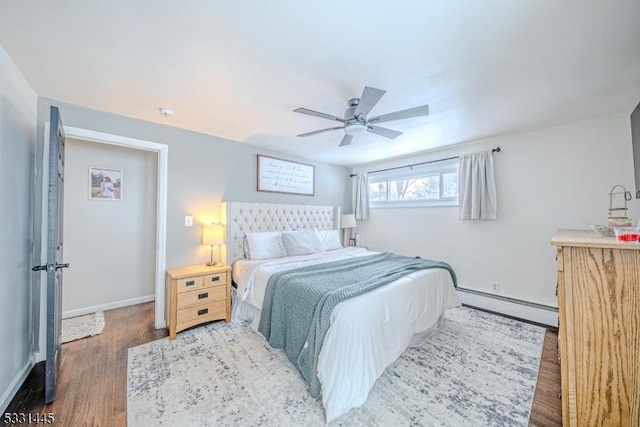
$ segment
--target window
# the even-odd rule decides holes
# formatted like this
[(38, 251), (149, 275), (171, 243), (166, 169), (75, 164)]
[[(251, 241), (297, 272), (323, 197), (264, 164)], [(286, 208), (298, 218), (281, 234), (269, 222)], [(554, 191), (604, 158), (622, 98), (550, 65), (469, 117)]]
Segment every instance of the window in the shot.
[(457, 161), (443, 163), (434, 163), (410, 170), (402, 169), (371, 174), (369, 176), (369, 190), (370, 204), (372, 208), (410, 206), (450, 206), (458, 204), (458, 166)]

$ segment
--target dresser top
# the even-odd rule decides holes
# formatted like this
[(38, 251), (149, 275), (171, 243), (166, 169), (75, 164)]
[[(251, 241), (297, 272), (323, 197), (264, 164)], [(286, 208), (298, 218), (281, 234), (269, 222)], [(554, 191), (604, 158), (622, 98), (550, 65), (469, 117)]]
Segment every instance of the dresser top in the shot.
[(551, 244), (557, 246), (591, 247), (640, 250), (640, 244), (628, 243), (617, 243), (615, 237), (604, 237), (600, 235), (593, 230), (589, 229), (558, 229), (551, 240)]
[(167, 274), (174, 279), (178, 279), (202, 275), (219, 273), (230, 270), (230, 266), (225, 265), (207, 266), (205, 265), (194, 265), (190, 266), (187, 266), (170, 268), (166, 270)]

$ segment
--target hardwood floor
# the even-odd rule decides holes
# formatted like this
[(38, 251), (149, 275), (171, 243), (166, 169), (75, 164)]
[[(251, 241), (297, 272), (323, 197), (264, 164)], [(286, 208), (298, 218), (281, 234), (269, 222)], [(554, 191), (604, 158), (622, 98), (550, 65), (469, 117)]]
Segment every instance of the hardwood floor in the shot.
[[(42, 382), (43, 374), (42, 364), (36, 367), (26, 382), (31, 387), (18, 393), (6, 411), (10, 413), (53, 413), (55, 417), (54, 425), (63, 426), (113, 427), (126, 426), (127, 353), (129, 348), (167, 336), (167, 330), (154, 330), (154, 303), (148, 303), (105, 312), (106, 325), (102, 334), (63, 345), (63, 354), (56, 400), (50, 405), (43, 405), (44, 394)], [(529, 426), (535, 427), (561, 426), (561, 402), (557, 395), (560, 388), (560, 370), (557, 358), (557, 333), (547, 330), (538, 381)], [(43, 426), (35, 423), (22, 425)]]
[(558, 362), (557, 339), (557, 331), (547, 330), (543, 350), (541, 363), (538, 376), (538, 380), (531, 413), (529, 427), (539, 427), (562, 426), (562, 416), (561, 412), (562, 406), (559, 396), (560, 388), (560, 365)]
[[(7, 409), (8, 413), (53, 413), (56, 426), (70, 426), (107, 427), (126, 426), (127, 353), (129, 348), (167, 336), (167, 331), (154, 329), (154, 302), (107, 311), (105, 313), (105, 328), (100, 335), (63, 344), (61, 366), (56, 399), (51, 405), (44, 405), (43, 371), (42, 366), (38, 367), (26, 381), (33, 386), (24, 392), (17, 394)], [(43, 426), (35, 423), (22, 425)]]

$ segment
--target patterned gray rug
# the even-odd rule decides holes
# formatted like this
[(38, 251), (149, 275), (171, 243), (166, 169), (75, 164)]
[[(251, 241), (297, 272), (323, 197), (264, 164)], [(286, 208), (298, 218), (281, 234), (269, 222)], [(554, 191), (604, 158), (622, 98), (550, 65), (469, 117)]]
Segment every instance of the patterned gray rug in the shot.
[[(448, 310), (446, 319), (440, 330), (421, 348), (410, 348), (382, 374), (374, 386), (364, 406), (353, 410), (334, 421), (330, 425), (351, 426), (527, 426), (536, 383), (544, 336), (543, 328), (467, 308)], [(245, 327), (217, 322), (179, 334), (175, 341), (163, 339), (130, 349), (128, 356), (128, 426), (277, 426), (296, 425), (313, 426), (325, 424), (321, 401), (311, 397), (298, 373), (281, 351), (271, 349), (262, 337)]]

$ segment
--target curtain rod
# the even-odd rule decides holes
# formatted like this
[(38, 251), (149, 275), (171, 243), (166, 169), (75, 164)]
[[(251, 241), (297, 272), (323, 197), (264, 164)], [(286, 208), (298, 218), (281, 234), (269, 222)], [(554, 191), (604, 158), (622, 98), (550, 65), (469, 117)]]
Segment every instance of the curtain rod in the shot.
[[(376, 170), (368, 172), (369, 174), (405, 168), (411, 168), (415, 166), (423, 165), (433, 163), (451, 160), (459, 158), (459, 156), (450, 157), (434, 160), (417, 163), (408, 165)], [(492, 149), (492, 153), (501, 152), (501, 147), (497, 147)], [(359, 174), (350, 174), (350, 178), (356, 176)]]

